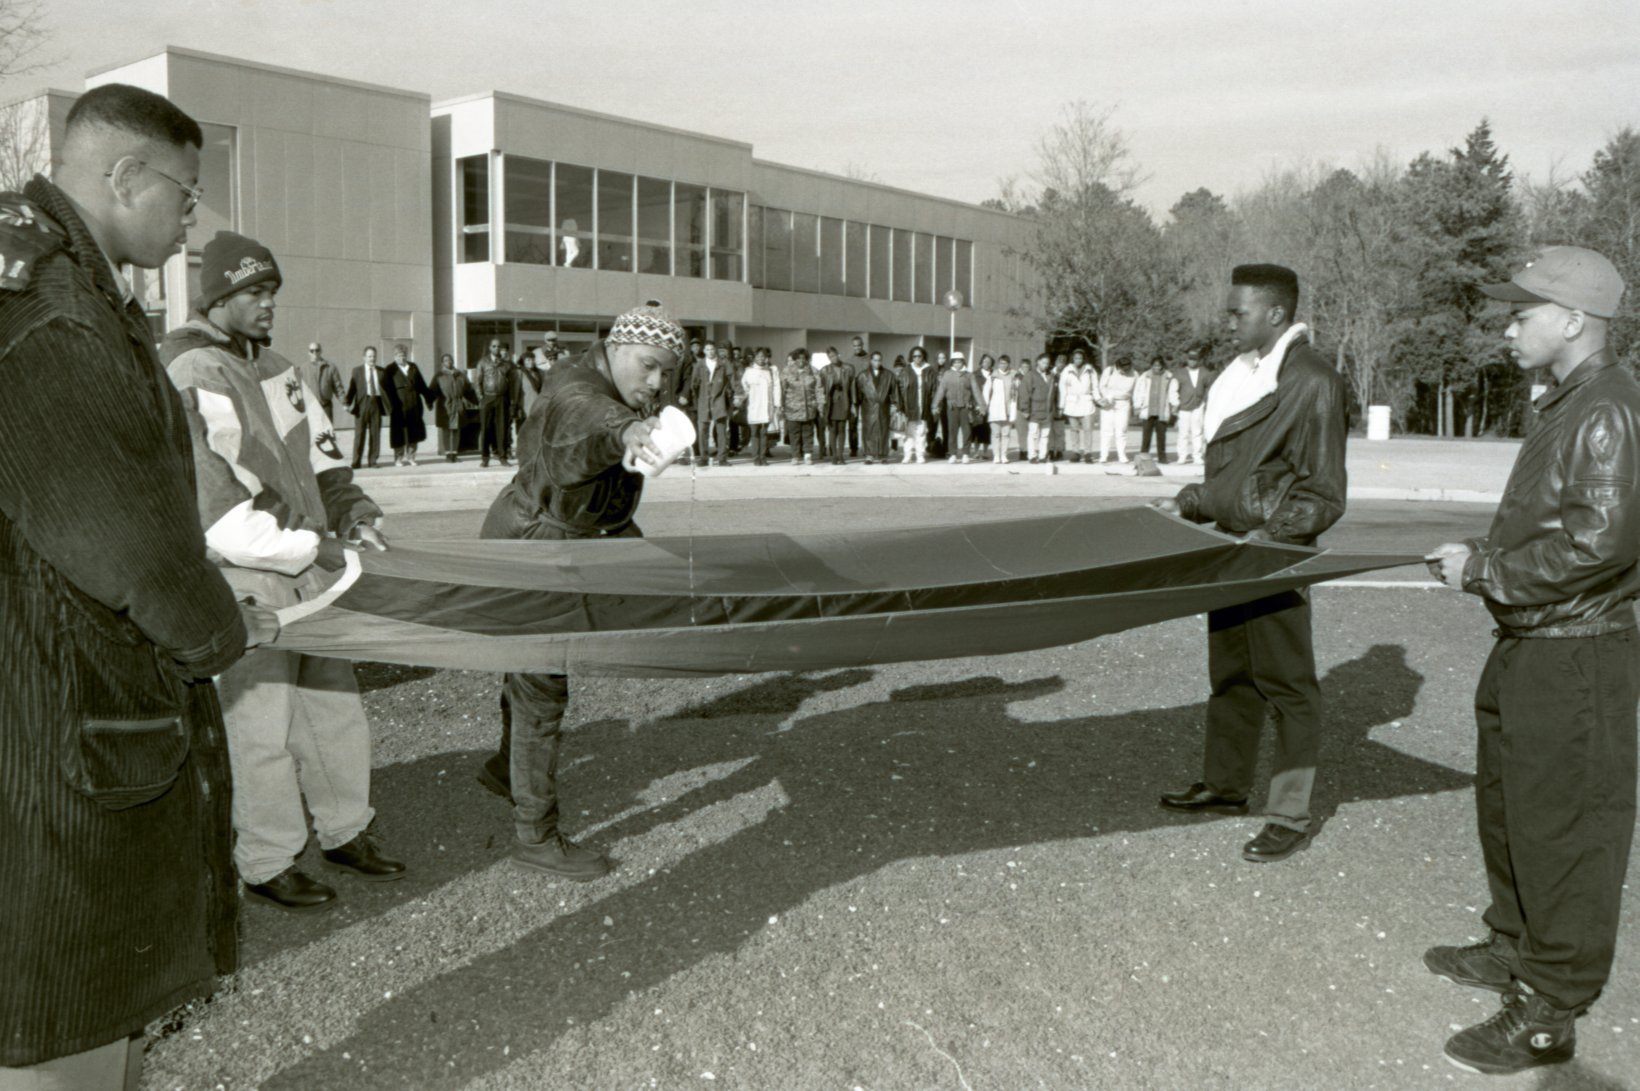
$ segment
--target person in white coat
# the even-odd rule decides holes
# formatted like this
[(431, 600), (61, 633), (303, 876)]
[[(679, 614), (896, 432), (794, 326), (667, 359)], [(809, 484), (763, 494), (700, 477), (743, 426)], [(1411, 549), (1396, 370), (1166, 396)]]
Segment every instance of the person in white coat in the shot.
[(1093, 461), (1094, 431), (1098, 374), (1080, 348), (1072, 353), (1069, 364), (1060, 376), (1060, 404), (1067, 420), (1065, 443), (1069, 462)]
[(1100, 456), (1103, 461), (1111, 462), (1113, 447), (1116, 462), (1127, 464), (1127, 440), (1134, 389), (1138, 377), (1133, 370), (1131, 356), (1122, 355), (1114, 366), (1106, 368), (1099, 378), (1097, 403), (1100, 410)]
[(992, 459), (997, 465), (1007, 462), (1009, 446), (1013, 440), (1014, 422), (1018, 409), (1017, 382), (1008, 356), (1004, 355), (983, 382), (982, 393), (986, 416), (990, 428)]
[(1156, 455), (1158, 463), (1167, 463), (1166, 432), (1170, 421), (1176, 412), (1180, 401), (1177, 378), (1164, 368), (1164, 359), (1158, 355), (1152, 359), (1151, 367), (1139, 375), (1134, 388), (1133, 403), (1137, 408), (1141, 423), (1141, 454), (1149, 453), (1151, 438), (1155, 436), (1157, 447)]
[(770, 367), (770, 350), (765, 347), (756, 350), (751, 365), (742, 374), (740, 383), (745, 407), (747, 422), (751, 430), (751, 443), (754, 465), (767, 466), (768, 438), (767, 429), (770, 422), (778, 420), (781, 407), (780, 396), (780, 383)]

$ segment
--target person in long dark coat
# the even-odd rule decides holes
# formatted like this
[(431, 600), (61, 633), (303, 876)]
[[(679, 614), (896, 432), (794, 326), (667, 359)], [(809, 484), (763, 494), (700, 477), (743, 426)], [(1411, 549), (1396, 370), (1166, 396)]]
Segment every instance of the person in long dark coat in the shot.
[(865, 462), (886, 461), (888, 457), (891, 410), (899, 404), (899, 385), (893, 372), (883, 366), (882, 352), (872, 352), (867, 369), (861, 371), (856, 381), (856, 391), (862, 427)]
[(272, 639), (278, 624), (258, 607), (242, 608), (207, 553), (196, 506), (190, 436), (181, 398), (158, 363), (148, 322), (116, 270), (123, 264), (156, 269), (175, 253), (196, 201), (200, 126), (162, 97), (124, 84), (107, 84), (81, 95), (68, 114), (53, 183), (37, 175), (20, 194), (0, 195), (0, 251), (8, 256), (0, 295), (0, 363), (8, 375), (22, 376), (0, 405), (0, 664), (0, 950), (5, 952), (0, 1000), (0, 1067), (5, 1086), (121, 1086), (141, 1058), (143, 1025), (190, 1000), (208, 996), (237, 962), (237, 891), (231, 859), (228, 756), (213, 678), (244, 653), (249, 616), (258, 642)]
[(459, 461), (460, 435), (464, 417), (469, 410), (476, 411), (478, 405), (477, 396), (465, 374), (455, 367), (451, 354), (442, 354), (439, 370), (431, 390), (435, 416), (435, 425), (439, 431), (439, 451), (451, 463)]
[(394, 362), (385, 370), (384, 393), (389, 407), (389, 439), (395, 455), (395, 466), (405, 465), (416, 466), (417, 447), (427, 438), (422, 406), (433, 401), (433, 395), (417, 365), (409, 359), (405, 346), (395, 346)]

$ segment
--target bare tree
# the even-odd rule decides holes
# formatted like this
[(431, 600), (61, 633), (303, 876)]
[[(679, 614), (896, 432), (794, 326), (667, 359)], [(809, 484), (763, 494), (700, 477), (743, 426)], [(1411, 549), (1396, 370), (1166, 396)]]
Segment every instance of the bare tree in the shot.
[(50, 114), (49, 99), (44, 95), (0, 107), (0, 191), (20, 190), (36, 173), (48, 172), (50, 164)]
[(39, 0), (0, 0), (0, 80), (37, 71), (45, 63), (38, 55), (49, 36), (49, 31), (45, 24), (43, 4)]
[(1163, 247), (1159, 229), (1131, 196), (1144, 177), (1121, 130), (1112, 122), (1112, 112), (1078, 100), (1066, 106), (1061, 120), (1037, 141), (1038, 163), (1032, 175), (1034, 193), (1009, 184), (1002, 201), (1017, 208), (1029, 208), (1036, 227), (1024, 258), (1035, 274), (1025, 306), (1015, 309), (1022, 326), (1096, 345), (1102, 367), (1109, 364), (1112, 350), (1120, 346), (1139, 351), (1155, 347), (1178, 322), (1179, 269)]
[(853, 160), (849, 160), (843, 167), (841, 174), (851, 180), (871, 183), (882, 184), (882, 179), (878, 173), (869, 169), (868, 167)]

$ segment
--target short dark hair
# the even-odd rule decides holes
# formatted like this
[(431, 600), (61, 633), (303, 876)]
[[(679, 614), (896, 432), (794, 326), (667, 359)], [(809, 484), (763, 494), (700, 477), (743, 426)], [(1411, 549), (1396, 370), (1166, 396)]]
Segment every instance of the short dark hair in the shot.
[(1132, 365), (1132, 356), (1125, 354), (1118, 356), (1116, 363), (1117, 367), (1128, 367)]
[(179, 148), (189, 144), (199, 149), (203, 144), (203, 133), (198, 123), (165, 97), (132, 85), (113, 83), (89, 90), (75, 101), (66, 118), (65, 133), (71, 133), (84, 126), (104, 126), (150, 140), (161, 141)]
[(1299, 300), (1299, 284), (1297, 274), (1289, 268), (1277, 264), (1255, 263), (1239, 265), (1232, 270), (1231, 279), (1232, 286), (1248, 286), (1260, 290), (1273, 303), (1283, 307), (1288, 321), (1294, 320)]
[(927, 360), (927, 351), (920, 345), (918, 346), (913, 346), (909, 351), (910, 356), (915, 357), (920, 354), (923, 359)]

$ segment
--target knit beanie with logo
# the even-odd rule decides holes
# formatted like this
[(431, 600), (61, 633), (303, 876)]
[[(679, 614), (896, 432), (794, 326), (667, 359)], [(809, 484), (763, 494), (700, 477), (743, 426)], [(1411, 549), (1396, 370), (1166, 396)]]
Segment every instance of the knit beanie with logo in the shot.
[(217, 303), (246, 288), (269, 281), (277, 285), (283, 283), (280, 271), (271, 251), (257, 241), (223, 229), (205, 245), (201, 258), (200, 289), (195, 306), (203, 314)]

